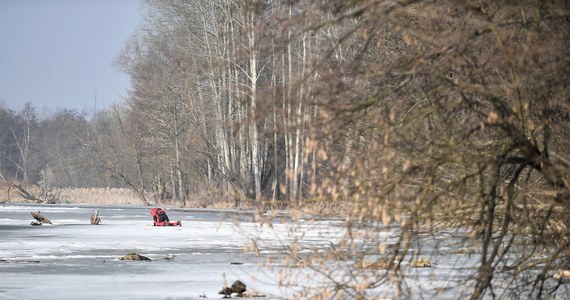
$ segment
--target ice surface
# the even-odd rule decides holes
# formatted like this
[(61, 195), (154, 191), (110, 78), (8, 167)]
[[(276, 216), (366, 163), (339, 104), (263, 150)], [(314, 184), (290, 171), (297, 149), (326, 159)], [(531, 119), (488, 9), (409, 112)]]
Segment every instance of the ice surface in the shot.
[[(223, 287), (223, 272), (229, 282), (240, 279), (253, 289), (262, 290), (269, 295), (280, 292), (277, 286), (268, 284), (255, 284), (250, 278), (257, 270), (257, 258), (250, 253), (243, 253), (244, 245), (249, 241), (234, 224), (233, 218), (224, 219), (221, 213), (209, 212), (187, 212), (179, 210), (166, 210), (171, 220), (182, 220), (183, 227), (152, 227), (152, 219), (146, 207), (109, 207), (18, 205), (0, 205), (0, 258), (7, 262), (0, 264), (0, 298), (6, 299), (199, 299), (200, 294), (219, 299), (217, 292)], [(54, 225), (30, 226), (32, 211), (39, 211), (52, 221)], [(118, 259), (129, 252), (136, 252), (151, 258), (152, 262), (122, 261)], [(101, 225), (89, 225), (89, 216), (97, 208), (102, 221)], [(253, 233), (259, 227), (249, 221), (242, 226)], [(177, 255), (172, 261), (162, 259), (169, 254)], [(241, 262), (243, 265), (231, 265), (230, 262)]]
[[(262, 225), (254, 220), (253, 213), (232, 211), (165, 209), (171, 221), (182, 220), (183, 227), (153, 227), (149, 207), (106, 207), (63, 205), (0, 204), (0, 299), (185, 299), (222, 298), (217, 294), (223, 286), (224, 273), (229, 284), (238, 279), (246, 283), (249, 289), (266, 295), (265, 299), (281, 299), (290, 297), (296, 288), (278, 286), (277, 273), (286, 267), (278, 260), (268, 262), (268, 258), (282, 257), (288, 253), (287, 246), (298, 241), (301, 256), (315, 250), (329, 251), (331, 242), (337, 246), (347, 231), (341, 220), (318, 220), (302, 219), (297, 222), (277, 222)], [(402, 262), (402, 274), (406, 277), (404, 287), (420, 298), (455, 299), (469, 295), (470, 287), (464, 283), (474, 276), (480, 257), (477, 253), (466, 255), (450, 255), (464, 246), (456, 231), (421, 240), (422, 256), (430, 257), (435, 267), (430, 268), (408, 268), (409, 260)], [(287, 268), (288, 280), (297, 281), (300, 287), (315, 288), (324, 277), (310, 267)], [(332, 265), (331, 273), (341, 281), (346, 274), (353, 271), (354, 261), (340, 261), (337, 266), (344, 269), (337, 271)], [(383, 276), (382, 270), (361, 270), (353, 274), (358, 281)], [(397, 229), (386, 228), (372, 232), (382, 235), (388, 244), (395, 243), (398, 236)], [(32, 217), (29, 212), (38, 212), (52, 221), (53, 225), (31, 226)], [(131, 251), (149, 257), (153, 261), (123, 261), (118, 259)], [(96, 208), (100, 211), (101, 225), (90, 225), (89, 218)], [(377, 290), (370, 289), (370, 294), (394, 298), (394, 290)], [(251, 249), (254, 240), (261, 254), (256, 256)], [(360, 248), (377, 247), (363, 242)], [(169, 255), (176, 255), (173, 261), (163, 259)]]

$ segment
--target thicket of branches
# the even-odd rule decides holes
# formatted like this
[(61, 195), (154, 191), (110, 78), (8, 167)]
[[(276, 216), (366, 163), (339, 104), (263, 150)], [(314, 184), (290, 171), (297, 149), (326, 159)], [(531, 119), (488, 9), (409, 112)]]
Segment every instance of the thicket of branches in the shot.
[[(345, 297), (366, 294), (366, 289), (385, 284), (399, 290), (401, 296), (408, 297), (403, 282), (400, 263), (410, 257), (410, 250), (421, 251), (414, 243), (427, 233), (436, 235), (451, 225), (471, 229), (468, 235), (481, 251), (480, 267), (470, 283), (472, 299), (486, 296), (545, 297), (558, 286), (545, 284), (554, 269), (569, 268), (569, 157), (566, 150), (569, 145), (568, 44), (568, 8), (565, 2), (524, 2), (517, 3), (474, 1), (403, 1), (398, 3), (386, 1), (359, 1), (357, 5), (338, 1), (336, 6), (323, 5), (322, 9), (332, 16), (309, 27), (318, 34), (335, 25), (346, 29), (316, 71), (324, 80), (315, 91), (319, 109), (317, 148), (327, 150), (323, 165), (327, 170), (320, 178), (322, 185), (316, 185), (316, 191), (322, 198), (340, 202), (350, 199), (354, 209), (349, 213), (354, 227), (368, 229), (363, 241), (348, 235), (342, 249), (355, 257), (378, 254), (378, 249), (385, 249), (391, 265), (362, 285), (362, 281), (334, 282), (328, 290), (340, 285)], [(402, 232), (398, 243), (389, 245), (378, 235), (370, 234), (378, 223), (390, 224), (394, 220), (400, 224)], [(342, 60), (335, 54), (342, 48), (347, 49)], [(370, 252), (362, 251), (361, 243), (372, 245)], [(507, 283), (497, 281), (506, 272)], [(345, 276), (352, 277), (349, 265)], [(332, 275), (335, 268), (324, 268)], [(493, 287), (503, 292), (495, 294)], [(537, 271), (529, 276), (528, 270)]]

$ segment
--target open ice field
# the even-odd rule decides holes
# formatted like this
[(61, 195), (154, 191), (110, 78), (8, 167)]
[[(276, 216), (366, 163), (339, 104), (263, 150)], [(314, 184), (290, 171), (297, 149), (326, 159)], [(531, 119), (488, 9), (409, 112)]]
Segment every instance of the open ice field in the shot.
[[(0, 264), (0, 298), (9, 299), (198, 299), (201, 294), (209, 297), (222, 297), (216, 294), (223, 287), (223, 273), (225, 273), (229, 284), (234, 280), (241, 279), (251, 288), (267, 290), (268, 296), (279, 291), (274, 284), (253, 283), (250, 277), (257, 271), (256, 258), (252, 253), (244, 253), (244, 244), (249, 241), (234, 224), (232, 220), (223, 221), (222, 213), (208, 212), (189, 212), (166, 210), (171, 220), (182, 220), (182, 227), (154, 227), (147, 207), (98, 207), (102, 222), (99, 226), (89, 225), (89, 217), (95, 208), (86, 206), (75, 206), (1, 205), (0, 210), (0, 258), (8, 262)], [(52, 221), (54, 225), (30, 226), (32, 219), (30, 211), (39, 211)], [(118, 259), (129, 252), (135, 252), (153, 259), (153, 261), (122, 261)], [(177, 255), (173, 261), (163, 259), (170, 254)], [(231, 265), (234, 261), (244, 265)]]
[[(63, 205), (21, 205), (1, 204), (0, 209), (0, 267), (0, 299), (183, 299), (222, 298), (218, 293), (223, 286), (223, 273), (227, 279), (228, 285), (238, 279), (247, 284), (249, 290), (257, 291), (268, 299), (286, 297), (287, 291), (280, 288), (272, 276), (260, 268), (259, 264), (265, 262), (264, 254), (286, 252), (284, 239), (295, 238), (289, 235), (290, 225), (276, 225), (271, 229), (253, 222), (253, 215), (249, 213), (226, 213), (222, 211), (189, 211), (166, 209), (171, 221), (182, 220), (182, 227), (154, 227), (148, 207), (102, 207)], [(332, 238), (338, 237), (340, 228), (333, 229), (330, 236), (305, 236), (305, 243), (327, 243)], [(31, 226), (32, 217), (30, 212), (38, 212), (52, 221), (54, 225)], [(153, 259), (153, 261), (123, 261), (118, 258), (130, 252), (135, 252)], [(89, 223), (89, 216), (98, 208), (102, 223), (96, 226)], [(243, 249), (251, 246), (257, 236), (256, 243), (261, 255)], [(164, 260), (167, 255), (175, 255), (174, 261)], [(328, 223), (321, 226), (328, 228)]]
[[(264, 299), (289, 299), (295, 289), (317, 287), (323, 278), (309, 266), (289, 269), (277, 260), (267, 260), (288, 254), (287, 246), (297, 241), (299, 245), (299, 257), (316, 250), (329, 251), (331, 243), (338, 244), (345, 237), (346, 229), (343, 221), (335, 220), (277, 222), (269, 226), (254, 222), (252, 212), (165, 209), (171, 221), (182, 220), (182, 227), (153, 227), (149, 207), (102, 207), (67, 205), (24, 205), (0, 204), (0, 299), (185, 299), (222, 298), (218, 293), (222, 288), (224, 273), (229, 284), (238, 279), (247, 284), (249, 290), (265, 295)], [(479, 254), (458, 255), (466, 246), (458, 234), (452, 232), (435, 237), (428, 237), (416, 248), (421, 248), (422, 256), (431, 258), (432, 268), (410, 268), (408, 259), (402, 263), (402, 272), (406, 277), (404, 285), (415, 299), (462, 299), (470, 294), (470, 286), (465, 284), (475, 273), (479, 259)], [(348, 274), (362, 280), (382, 274), (383, 270), (353, 270), (354, 261), (344, 261), (337, 265), (352, 273)], [(32, 217), (29, 212), (38, 212), (52, 221), (53, 225), (31, 226)], [(384, 290), (370, 289), (371, 299), (396, 298), (393, 289)], [(300, 285), (295, 288), (279, 286), (277, 273), (286, 268), (286, 281), (295, 281)], [(153, 261), (124, 261), (119, 259), (130, 251), (149, 257)], [(380, 231), (388, 245), (396, 243), (397, 229), (388, 228)], [(99, 226), (89, 225), (89, 217), (96, 208), (103, 222)], [(568, 283), (550, 297), (563, 300), (568, 298)], [(347, 280), (347, 273), (339, 273), (339, 281)], [(167, 255), (175, 255), (174, 260), (164, 260)], [(254, 252), (254, 240), (260, 255)], [(369, 246), (363, 243), (359, 246), (364, 250)], [(497, 289), (497, 296), (505, 296)]]

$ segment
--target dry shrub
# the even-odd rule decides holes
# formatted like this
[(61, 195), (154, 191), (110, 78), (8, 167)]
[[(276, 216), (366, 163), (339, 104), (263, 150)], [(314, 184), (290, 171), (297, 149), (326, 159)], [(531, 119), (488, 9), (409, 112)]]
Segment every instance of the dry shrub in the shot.
[(365, 260), (356, 262), (354, 266), (358, 269), (374, 269), (376, 270), (381, 269), (385, 270), (390, 269), (390, 268), (392, 264), (389, 260), (385, 259), (378, 259), (380, 260), (373, 261)]
[(414, 259), (410, 264), (411, 267), (419, 268), (420, 267), (431, 267), (432, 265), (432, 263), (430, 259), (428, 258), (417, 258), (419, 259)]
[[(315, 200), (302, 204), (302, 212), (306, 214), (325, 216), (341, 216), (345, 215), (348, 210), (349, 212), (353, 204), (346, 202)], [(290, 208), (290, 210), (295, 210), (294, 208)]]
[(59, 190), (61, 191), (60, 198), (60, 203), (87, 204), (115, 205), (134, 204), (138, 204), (140, 201), (136, 193), (131, 190), (123, 188), (66, 188)]
[(188, 207), (197, 208), (205, 208), (220, 209), (235, 208), (235, 202), (231, 200), (226, 199), (222, 199), (204, 198), (199, 197), (197, 198), (191, 199), (186, 202), (186, 206)]
[(186, 206), (196, 208), (232, 208), (237, 207), (238, 202), (230, 195), (224, 195), (217, 189), (207, 187), (203, 187), (203, 188), (195, 190), (192, 198), (186, 201)]
[(471, 255), (475, 253), (476, 253), (474, 249), (466, 248), (462, 248), (453, 252), (452, 254), (457, 255)]

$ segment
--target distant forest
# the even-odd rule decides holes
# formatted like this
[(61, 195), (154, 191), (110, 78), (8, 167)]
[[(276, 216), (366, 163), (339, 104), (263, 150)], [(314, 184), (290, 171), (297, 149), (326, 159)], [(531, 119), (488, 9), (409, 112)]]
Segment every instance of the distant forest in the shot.
[(26, 185), (38, 184), (42, 179), (42, 174), (51, 173), (53, 178), (51, 184), (55, 187), (76, 187), (115, 186), (120, 184), (104, 176), (96, 167), (95, 160), (89, 159), (89, 154), (85, 153), (86, 148), (82, 141), (92, 123), (85, 112), (67, 109), (60, 109), (51, 113), (45, 113), (40, 117), (38, 111), (32, 104), (28, 103), (20, 110), (16, 111), (3, 107), (0, 102), (0, 170), (1, 178), (10, 182), (16, 182)]

